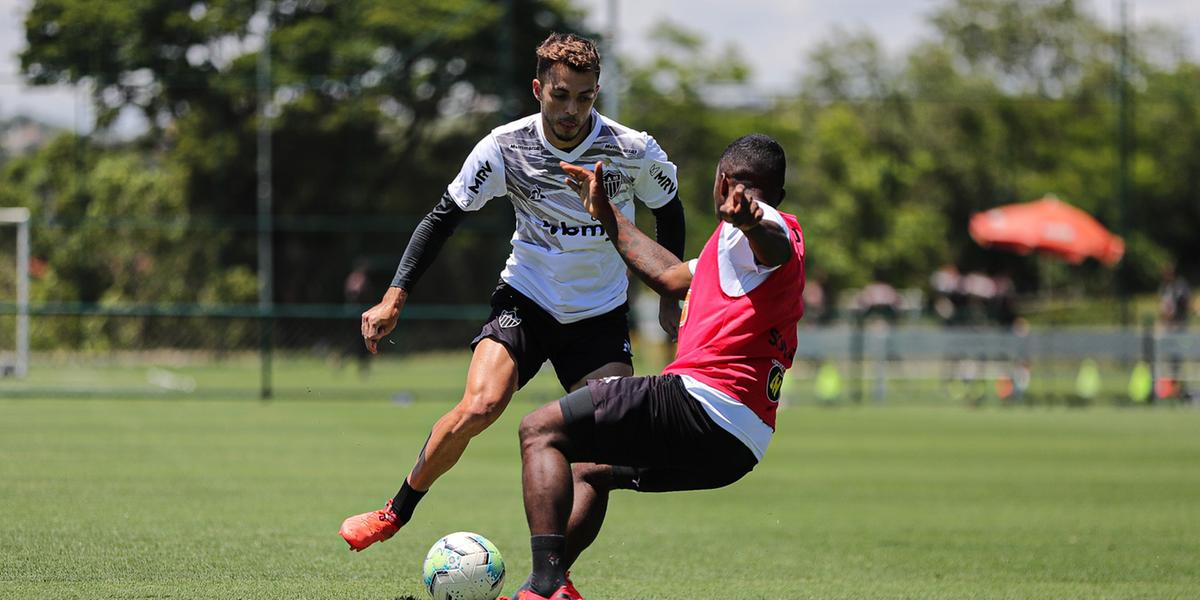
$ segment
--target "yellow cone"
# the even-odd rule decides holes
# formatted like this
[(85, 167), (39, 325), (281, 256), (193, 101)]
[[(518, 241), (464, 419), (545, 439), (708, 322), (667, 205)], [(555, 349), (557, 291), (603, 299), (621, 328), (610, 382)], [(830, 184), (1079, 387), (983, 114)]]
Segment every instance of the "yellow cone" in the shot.
[(1139, 361), (1135, 366), (1131, 374), (1128, 387), (1128, 391), (1131, 401), (1141, 404), (1149, 401), (1153, 388), (1153, 380), (1149, 366), (1143, 361)]
[(1099, 394), (1101, 387), (1101, 378), (1098, 366), (1093, 359), (1087, 358), (1082, 363), (1076, 381), (1076, 392), (1079, 397), (1086, 400), (1094, 400)]
[(840, 374), (832, 362), (826, 361), (821, 365), (816, 376), (815, 386), (818, 399), (822, 402), (833, 402), (837, 400), (840, 395), (841, 381)]

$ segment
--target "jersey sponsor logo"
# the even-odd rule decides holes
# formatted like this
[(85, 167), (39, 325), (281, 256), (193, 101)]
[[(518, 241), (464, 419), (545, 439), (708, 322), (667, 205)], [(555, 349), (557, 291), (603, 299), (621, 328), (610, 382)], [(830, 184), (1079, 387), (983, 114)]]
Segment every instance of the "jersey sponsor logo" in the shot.
[(510, 143), (506, 146), (511, 150), (528, 150), (537, 151), (542, 149), (541, 144), (535, 143)]
[(617, 196), (621, 187), (621, 176), (614, 170), (604, 170), (602, 180), (607, 196), (611, 199)]
[(483, 165), (476, 172), (473, 179), (473, 185), (468, 186), (468, 190), (473, 194), (477, 194), (479, 191), (482, 185), (488, 179), (494, 168), (490, 165), (490, 161), (485, 161)]
[(544, 229), (548, 230), (551, 235), (560, 235), (572, 237), (595, 237), (606, 236), (602, 225), (597, 223), (584, 225), (568, 225), (563, 220), (555, 224), (543, 219), (542, 224)]
[(793, 359), (795, 354), (795, 349), (791, 348), (782, 334), (777, 328), (772, 327), (768, 333), (769, 338), (768, 343), (777, 350), (789, 361)]
[(497, 319), (497, 322), (501, 328), (511, 328), (520, 325), (522, 319), (517, 314), (515, 310), (504, 310)]
[(782, 387), (784, 379), (785, 370), (782, 364), (776, 361), (772, 361), (773, 365), (768, 374), (766, 386), (766, 393), (769, 400), (774, 403), (779, 402)]
[(677, 185), (664, 171), (660, 165), (656, 164), (652, 164), (650, 171), (651, 176), (658, 184), (665, 191), (669, 194), (674, 194), (677, 189)]
[(605, 150), (610, 150), (618, 152), (625, 157), (632, 157), (637, 155), (637, 150), (624, 148), (616, 144), (609, 142), (605, 142), (602, 147)]

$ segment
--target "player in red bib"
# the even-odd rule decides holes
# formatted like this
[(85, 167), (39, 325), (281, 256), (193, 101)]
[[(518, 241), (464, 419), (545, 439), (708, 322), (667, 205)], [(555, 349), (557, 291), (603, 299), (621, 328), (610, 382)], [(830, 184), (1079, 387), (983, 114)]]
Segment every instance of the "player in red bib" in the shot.
[(520, 426), (524, 500), (531, 536), (534, 571), (518, 590), (514, 600), (560, 599), (577, 600), (582, 597), (566, 577), (566, 571), (599, 534), (611, 489), (653, 492), (710, 489), (732, 484), (754, 468), (765, 452), (773, 434), (780, 387), (796, 350), (796, 326), (803, 313), (804, 241), (796, 217), (775, 210), (784, 197), (785, 155), (779, 144), (765, 135), (749, 135), (732, 142), (719, 161), (713, 192), (719, 224), (697, 259), (685, 263), (644, 235), (609, 202), (602, 184), (604, 165), (597, 162), (593, 171), (563, 163), (572, 185), (593, 217), (600, 222), (627, 265), (661, 295), (686, 300), (680, 326), (677, 358), (659, 376), (600, 378), (525, 417)]

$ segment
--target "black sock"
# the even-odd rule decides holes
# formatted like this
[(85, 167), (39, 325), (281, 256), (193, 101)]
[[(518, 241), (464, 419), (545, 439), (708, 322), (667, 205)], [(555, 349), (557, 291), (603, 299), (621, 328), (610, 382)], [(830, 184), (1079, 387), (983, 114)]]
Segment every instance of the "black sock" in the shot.
[(393, 499), (391, 510), (397, 517), (402, 525), (409, 522), (413, 512), (419, 502), (427, 492), (414, 490), (409, 484), (406, 478), (401, 488)]
[(531, 590), (544, 597), (548, 597), (556, 590), (565, 584), (565, 571), (562, 561), (566, 546), (565, 535), (533, 535), (531, 539), (533, 566), (530, 582)]

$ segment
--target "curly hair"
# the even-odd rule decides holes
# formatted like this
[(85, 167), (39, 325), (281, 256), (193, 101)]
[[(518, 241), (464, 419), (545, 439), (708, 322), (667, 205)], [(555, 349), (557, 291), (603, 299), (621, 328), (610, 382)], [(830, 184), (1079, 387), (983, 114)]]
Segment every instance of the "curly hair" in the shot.
[(756, 182), (769, 187), (769, 191), (780, 190), (784, 188), (786, 177), (786, 155), (781, 145), (775, 139), (763, 134), (749, 134), (737, 139), (726, 148), (719, 161), (718, 168), (734, 181)]
[(553, 33), (539, 45), (536, 51), (537, 61), (537, 78), (542, 78), (554, 64), (561, 63), (565, 64), (574, 71), (583, 72), (593, 72), (599, 75), (601, 68), (599, 53), (594, 41), (569, 33)]

